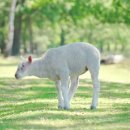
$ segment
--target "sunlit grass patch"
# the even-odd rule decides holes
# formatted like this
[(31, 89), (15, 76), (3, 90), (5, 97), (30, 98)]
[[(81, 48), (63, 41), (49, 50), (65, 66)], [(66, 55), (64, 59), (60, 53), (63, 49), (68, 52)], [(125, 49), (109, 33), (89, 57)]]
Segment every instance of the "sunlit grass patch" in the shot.
[(128, 61), (124, 61), (123, 63), (119, 64), (105, 65), (101, 65), (100, 74), (100, 79), (104, 81), (116, 82), (121, 83), (130, 83), (130, 77), (129, 79), (130, 75), (130, 72), (129, 74), (130, 68), (130, 60), (126, 60)]
[[(128, 122), (129, 124), (129, 107), (130, 109), (129, 100), (129, 95), (126, 94), (126, 92), (129, 92), (129, 84), (112, 83), (112, 82), (106, 83), (108, 82), (101, 82), (102, 86), (100, 97), (99, 105), (98, 109), (93, 111), (89, 109), (91, 101), (92, 93), (92, 85), (90, 80), (87, 85), (85, 80), (81, 80), (78, 90), (75, 96), (72, 101), (71, 110), (67, 111), (63, 110), (57, 110), (57, 97), (56, 90), (54, 86), (54, 83), (46, 79), (42, 80), (37, 79), (31, 80), (32, 79), (21, 81), (15, 82), (15, 84), (13, 87), (14, 79), (5, 79), (4, 82), (1, 78), (0, 83), (0, 89), (1, 87), (0, 98), (1, 102), (0, 107), (0, 127), (4, 129), (4, 128), (15, 129), (19, 128), (22, 129), (49, 129), (47, 130), (54, 129), (77, 129), (75, 130), (82, 129), (84, 130), (89, 129), (105, 129), (110, 128), (114, 130), (117, 129), (128, 129), (129, 127)], [(115, 92), (118, 93), (119, 90), (119, 95), (116, 95)], [(113, 127), (110, 125), (112, 123)], [(126, 95), (124, 96), (121, 95)]]
[[(78, 89), (71, 103), (71, 109), (67, 111), (65, 110), (57, 110), (57, 92), (55, 86), (53, 82), (47, 79), (27, 78), (20, 80), (16, 80), (14, 77), (16, 66), (16, 61), (11, 65), (5, 65), (10, 63), (11, 61), (7, 62), (3, 61), (0, 64), (5, 64), (0, 66), (0, 82), (0, 130), (9, 129), (28, 129), (59, 130), (130, 130), (130, 124), (129, 122), (130, 118), (130, 85), (129, 72), (126, 72), (125, 68), (118, 69), (122, 66), (115, 65), (107, 66), (101, 66), (101, 71), (100, 75), (101, 83), (101, 88), (99, 101), (99, 105), (97, 110), (90, 110), (90, 106), (92, 98), (92, 92), (93, 88), (89, 73), (81, 77)], [(121, 75), (118, 77), (119, 72)]]

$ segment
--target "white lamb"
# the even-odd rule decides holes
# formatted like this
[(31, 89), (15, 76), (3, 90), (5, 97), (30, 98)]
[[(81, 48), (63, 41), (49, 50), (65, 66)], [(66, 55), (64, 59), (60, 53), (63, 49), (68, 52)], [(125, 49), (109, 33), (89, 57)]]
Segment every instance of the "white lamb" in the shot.
[[(31, 56), (28, 57), (28, 60), (22, 60), (18, 66), (15, 76), (18, 79), (22, 78), (25, 76), (36, 76), (40, 78), (48, 78), (54, 81), (56, 85), (58, 92), (58, 108), (69, 109), (70, 107), (70, 102), (72, 98), (74, 95), (76, 88), (77, 90), (79, 76), (89, 70), (90, 72), (93, 83), (93, 96), (92, 100), (91, 109), (97, 108), (96, 107), (98, 103), (98, 97), (100, 88), (100, 84), (98, 79), (100, 64), (100, 54), (98, 50), (92, 45), (87, 43), (83, 43), (79, 42), (81, 43), (75, 43), (55, 48), (49, 49), (44, 55), (44, 56), (38, 59), (32, 60)], [(71, 85), (69, 87), (69, 80), (71, 81)]]

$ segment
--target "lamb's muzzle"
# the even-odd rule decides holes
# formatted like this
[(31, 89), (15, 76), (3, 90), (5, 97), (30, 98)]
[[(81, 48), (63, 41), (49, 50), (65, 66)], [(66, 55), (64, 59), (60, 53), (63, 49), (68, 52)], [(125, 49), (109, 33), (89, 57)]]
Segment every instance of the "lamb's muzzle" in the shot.
[(15, 77), (17, 80), (18, 78), (18, 74), (16, 72)]

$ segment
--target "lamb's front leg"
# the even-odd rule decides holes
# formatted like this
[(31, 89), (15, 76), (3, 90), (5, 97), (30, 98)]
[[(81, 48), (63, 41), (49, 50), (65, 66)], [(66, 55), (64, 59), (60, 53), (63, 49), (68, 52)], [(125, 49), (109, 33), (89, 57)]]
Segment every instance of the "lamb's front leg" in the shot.
[(58, 94), (58, 107), (59, 109), (63, 109), (64, 107), (64, 102), (62, 94), (61, 86), (61, 82), (59, 80), (55, 82)]
[(73, 97), (78, 86), (78, 82), (79, 78), (77, 77), (70, 77), (71, 81), (71, 87), (70, 85), (68, 96), (70, 102), (72, 98)]
[(61, 88), (64, 101), (64, 109), (70, 109), (70, 104), (68, 96), (69, 87), (68, 86), (68, 78), (64, 78), (62, 79), (61, 80)]

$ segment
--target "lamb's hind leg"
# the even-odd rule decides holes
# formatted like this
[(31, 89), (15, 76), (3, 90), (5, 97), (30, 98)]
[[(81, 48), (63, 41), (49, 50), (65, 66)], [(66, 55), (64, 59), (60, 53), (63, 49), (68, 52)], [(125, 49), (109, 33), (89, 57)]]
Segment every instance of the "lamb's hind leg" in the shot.
[(61, 84), (60, 80), (59, 80), (55, 82), (58, 94), (58, 107), (59, 109), (63, 109), (64, 107), (64, 102), (61, 89)]
[(93, 96), (92, 100), (91, 109), (96, 109), (96, 108), (98, 104), (98, 100), (100, 88), (100, 83), (98, 79), (98, 74), (91, 73), (91, 76), (93, 84)]
[(70, 102), (75, 93), (76, 90), (78, 86), (78, 83), (79, 77), (70, 77), (71, 82), (71, 86), (70, 86), (68, 95), (69, 101)]

